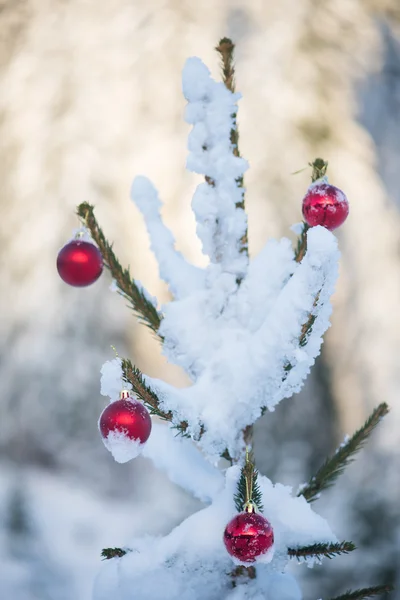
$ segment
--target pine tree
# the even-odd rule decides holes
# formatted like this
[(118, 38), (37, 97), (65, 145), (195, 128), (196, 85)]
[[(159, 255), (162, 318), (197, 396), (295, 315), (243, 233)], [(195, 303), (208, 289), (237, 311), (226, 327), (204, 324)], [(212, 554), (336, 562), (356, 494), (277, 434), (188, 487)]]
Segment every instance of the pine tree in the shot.
[[(272, 482), (257, 471), (252, 452), (252, 428), (257, 418), (300, 389), (321, 348), (323, 334), (329, 326), (330, 299), (337, 278), (338, 244), (331, 230), (344, 220), (345, 196), (327, 183), (327, 162), (319, 158), (312, 161), (312, 183), (302, 204), (305, 222), (295, 227), (299, 237), (294, 250), (288, 240), (270, 241), (255, 259), (249, 259), (244, 174), (248, 166), (239, 151), (239, 134), (236, 122), (237, 102), (233, 56), (234, 44), (226, 37), (216, 47), (222, 61), (222, 83), (213, 81), (207, 68), (198, 58), (188, 59), (183, 72), (183, 92), (187, 100), (186, 121), (193, 126), (189, 138), (188, 169), (205, 176), (194, 195), (192, 205), (197, 220), (197, 233), (210, 262), (206, 270), (193, 266), (174, 248), (174, 238), (161, 220), (158, 193), (146, 177), (136, 177), (130, 194), (144, 216), (162, 277), (168, 284), (174, 300), (162, 308), (120, 263), (96, 219), (94, 207), (85, 202), (78, 207), (78, 215), (95, 242), (118, 290), (140, 321), (157, 336), (169, 361), (185, 369), (193, 384), (182, 390), (144, 375), (128, 358), (117, 357), (102, 367), (102, 392), (111, 402), (100, 418), (100, 429), (106, 446), (121, 463), (141, 453), (167, 472), (170, 478), (207, 505), (161, 539), (136, 539), (127, 547), (102, 549), (102, 557), (108, 561), (96, 584), (95, 598), (155, 600), (159, 598), (212, 599), (268, 598), (294, 600), (302, 597), (295, 579), (284, 571), (291, 558), (311, 565), (355, 550), (354, 542), (337, 540), (327, 524), (310, 505), (332, 485), (388, 410), (386, 403), (380, 404), (366, 421), (293, 496), (290, 489)], [(387, 585), (345, 591), (336, 600), (371, 597), (390, 590)], [(148, 412), (165, 423), (142, 424)], [(336, 196), (326, 209), (327, 190)], [(58, 268), (63, 279), (71, 264)]]

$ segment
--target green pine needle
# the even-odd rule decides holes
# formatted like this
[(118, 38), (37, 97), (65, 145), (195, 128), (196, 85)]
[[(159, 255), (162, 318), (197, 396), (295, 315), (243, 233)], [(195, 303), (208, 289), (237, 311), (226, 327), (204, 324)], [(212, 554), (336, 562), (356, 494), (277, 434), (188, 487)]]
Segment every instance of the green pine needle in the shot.
[(104, 560), (106, 560), (117, 557), (121, 557), (128, 553), (124, 550), (120, 548), (114, 547), (116, 548), (106, 548), (102, 550), (101, 555), (102, 556)]
[(342, 595), (336, 597), (330, 600), (361, 600), (393, 591), (393, 586), (389, 585), (383, 585), (379, 586), (371, 587), (352, 591), (353, 590), (348, 590)]
[(288, 548), (288, 556), (292, 558), (294, 557), (300, 560), (301, 558), (314, 557), (318, 558), (325, 557), (330, 559), (341, 554), (347, 554), (356, 549), (355, 545), (351, 542), (344, 541), (339, 543), (319, 543), (308, 546), (296, 548)]
[(337, 450), (335, 454), (327, 459), (314, 476), (310, 478), (309, 482), (302, 487), (297, 495), (305, 497), (308, 502), (312, 502), (318, 498), (321, 491), (332, 486), (348, 464), (350, 464), (355, 458), (355, 454), (361, 449), (371, 433), (380, 421), (389, 411), (389, 409), (386, 403), (382, 403), (375, 409), (362, 427), (354, 433), (354, 435)]
[[(137, 396), (149, 410), (150, 414), (154, 415), (164, 420), (171, 422), (173, 418), (173, 413), (170, 411), (166, 412), (160, 408), (160, 401), (156, 393), (145, 383), (142, 372), (128, 359), (123, 358), (121, 361), (121, 365), (124, 381), (131, 384), (134, 392)], [(188, 427), (186, 420), (174, 425), (180, 434), (185, 435)]]
[(112, 246), (106, 239), (94, 215), (94, 207), (85, 202), (77, 206), (77, 214), (90, 232), (93, 239), (99, 248), (102, 255), (105, 266), (109, 269), (116, 283), (119, 293), (128, 300), (139, 319), (158, 335), (158, 331), (161, 323), (161, 317), (156, 308), (148, 298), (147, 293), (138, 287), (132, 278), (129, 269), (123, 269), (113, 251)]
[(297, 262), (301, 262), (305, 255), (307, 250), (307, 233), (309, 228), (308, 224), (304, 222), (302, 231), (299, 237), (297, 242), (297, 246), (295, 250), (295, 261)]
[(262, 496), (258, 481), (258, 472), (255, 466), (253, 457), (246, 452), (246, 460), (245, 464), (242, 468), (240, 478), (237, 487), (237, 492), (234, 497), (235, 505), (238, 512), (242, 512), (248, 503), (254, 504), (261, 513), (263, 511)]

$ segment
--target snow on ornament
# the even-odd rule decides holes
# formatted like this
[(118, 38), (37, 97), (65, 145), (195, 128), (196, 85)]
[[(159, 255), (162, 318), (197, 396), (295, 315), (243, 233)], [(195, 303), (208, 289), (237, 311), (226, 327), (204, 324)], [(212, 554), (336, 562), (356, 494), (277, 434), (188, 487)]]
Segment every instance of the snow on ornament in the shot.
[(59, 251), (57, 258), (57, 270), (62, 280), (68, 284), (75, 287), (83, 287), (88, 286), (95, 282), (100, 276), (103, 270), (103, 261), (102, 256), (98, 248), (92, 242), (81, 239), (79, 233), (77, 238), (70, 241)]
[(339, 227), (346, 219), (349, 213), (349, 204), (346, 195), (338, 188), (328, 183), (327, 177), (324, 177), (311, 184), (303, 200), (302, 207), (303, 216), (307, 224), (311, 227), (320, 225), (331, 231)]
[(140, 453), (143, 446), (150, 436), (152, 425), (151, 416), (143, 404), (131, 396), (127, 390), (123, 390), (120, 395), (120, 399), (110, 403), (103, 411), (100, 417), (98, 425), (105, 446), (111, 453), (116, 461), (120, 463), (124, 463), (136, 457)]
[(235, 516), (227, 525), (224, 532), (224, 544), (229, 554), (240, 563), (252, 563), (257, 560), (260, 562), (271, 562), (273, 554), (274, 536), (272, 527), (268, 520), (262, 515), (256, 512), (253, 507), (249, 507), (247, 510)]

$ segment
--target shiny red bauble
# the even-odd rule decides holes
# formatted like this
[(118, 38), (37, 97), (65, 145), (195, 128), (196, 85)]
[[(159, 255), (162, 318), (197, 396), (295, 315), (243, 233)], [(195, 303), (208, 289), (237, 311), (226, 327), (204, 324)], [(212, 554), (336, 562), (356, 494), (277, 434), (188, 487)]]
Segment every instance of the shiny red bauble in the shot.
[(102, 256), (98, 248), (94, 244), (82, 240), (76, 239), (67, 243), (60, 251), (57, 258), (57, 269), (61, 279), (68, 284), (77, 287), (82, 287), (87, 286), (95, 282), (100, 276), (103, 270), (103, 261)]
[(349, 213), (349, 203), (344, 193), (338, 188), (325, 182), (316, 182), (310, 186), (303, 200), (302, 208), (303, 216), (307, 224), (312, 227), (320, 225), (332, 231), (341, 225), (346, 219)]
[(100, 417), (99, 423), (99, 427), (102, 437), (106, 440), (110, 433), (115, 434), (121, 434), (130, 440), (134, 440), (141, 444), (145, 443), (150, 435), (152, 424), (151, 418), (148, 411), (144, 405), (135, 399), (120, 399), (109, 404), (103, 411)]
[(274, 536), (272, 527), (268, 520), (259, 513), (251, 512), (243, 512), (235, 516), (227, 525), (224, 532), (224, 542), (228, 553), (239, 561), (245, 563), (249, 563), (254, 562), (257, 558), (266, 553), (272, 548), (274, 541)]

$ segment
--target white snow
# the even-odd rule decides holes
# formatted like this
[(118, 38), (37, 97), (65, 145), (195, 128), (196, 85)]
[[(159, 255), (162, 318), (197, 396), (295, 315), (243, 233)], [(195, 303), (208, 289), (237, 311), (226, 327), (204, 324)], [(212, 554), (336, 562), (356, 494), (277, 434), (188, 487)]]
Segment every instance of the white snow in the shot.
[(78, 240), (82, 241), (89, 242), (95, 245), (95, 243), (92, 237), (90, 232), (84, 225), (80, 227), (73, 230), (72, 235), (69, 241)]
[[(329, 299), (333, 291), (337, 275), (338, 252), (336, 238), (323, 227), (308, 230), (308, 251), (301, 264), (295, 263), (289, 240), (269, 242), (257, 258), (250, 263), (247, 275), (238, 290), (234, 275), (220, 272), (219, 277), (209, 278), (206, 288), (163, 307), (164, 317), (159, 331), (165, 337), (164, 350), (168, 360), (183, 367), (192, 378), (194, 384), (181, 390), (147, 377), (148, 384), (161, 394), (163, 406), (174, 411), (176, 422), (187, 420), (194, 439), (198, 437), (200, 426), (204, 426), (205, 432), (198, 443), (211, 461), (216, 462), (226, 447), (233, 456), (239, 456), (242, 449), (241, 430), (260, 416), (263, 407), (273, 410), (280, 401), (298, 391), (320, 351), (322, 336), (328, 327), (331, 310)], [(306, 345), (299, 349), (299, 338), (311, 312), (316, 317)], [(288, 373), (285, 368), (289, 363), (292, 367)]]
[(111, 453), (116, 462), (123, 464), (135, 458), (141, 454), (144, 446), (139, 440), (130, 438), (124, 431), (110, 431), (107, 438), (101, 437), (105, 446)]
[(115, 279), (112, 279), (111, 283), (109, 287), (109, 290), (114, 293), (119, 291), (118, 285)]
[(135, 279), (133, 280), (136, 286), (148, 301), (153, 304), (153, 306), (157, 308), (158, 304), (157, 298), (156, 297), (151, 295), (142, 284), (140, 280)]
[(233, 124), (233, 116), (237, 111), (237, 101), (242, 97), (238, 93), (232, 94), (222, 82), (217, 83), (211, 79), (209, 70), (197, 57), (188, 59), (183, 70), (182, 80), (183, 92), (188, 102), (185, 118), (193, 127), (188, 140), (189, 155), (187, 161), (187, 169), (206, 176), (213, 180), (213, 185), (204, 182), (198, 186), (193, 198), (192, 206), (197, 222), (197, 233), (203, 245), (203, 251), (210, 257), (211, 263), (219, 263), (223, 271), (240, 276), (245, 273), (247, 265), (247, 256), (240, 252), (239, 241), (246, 229), (247, 219), (243, 210), (236, 209), (236, 204), (241, 201), (242, 193), (236, 182), (248, 168), (248, 163), (242, 158), (233, 156), (230, 135)]
[(204, 502), (210, 502), (222, 488), (224, 484), (224, 479), (222, 473), (208, 462), (190, 440), (177, 435), (177, 432), (166, 425), (153, 422), (151, 434), (142, 451), (143, 456), (152, 460), (155, 466), (166, 472), (170, 480), (183, 488)]
[(318, 188), (317, 189), (322, 185), (328, 185), (329, 183), (328, 178), (326, 175), (312, 182), (309, 186), (308, 190), (313, 190), (314, 192), (314, 188)]
[(100, 393), (104, 396), (108, 396), (111, 402), (118, 400), (122, 389), (132, 389), (131, 385), (124, 382), (122, 375), (121, 362), (120, 358), (117, 357), (112, 360), (104, 363), (101, 369), (101, 380)]
[[(236, 181), (246, 170), (247, 162), (233, 155), (230, 134), (239, 96), (230, 92), (224, 85), (213, 81), (207, 68), (196, 58), (190, 58), (183, 69), (183, 90), (188, 102), (185, 119), (193, 125), (189, 138), (188, 168), (211, 178), (213, 184), (201, 183), (194, 194), (193, 206), (204, 251), (210, 256), (210, 263), (205, 270), (193, 267), (175, 250), (172, 234), (163, 225), (160, 216), (160, 202), (154, 186), (144, 177), (136, 178), (132, 187), (132, 196), (144, 215), (163, 278), (170, 284), (176, 300), (164, 306), (160, 334), (164, 337), (163, 351), (169, 361), (184, 368), (192, 380), (192, 385), (182, 390), (147, 378), (148, 384), (161, 394), (162, 407), (173, 411), (175, 423), (185, 420), (189, 422), (188, 432), (213, 463), (227, 447), (232, 457), (239, 457), (244, 449), (240, 431), (259, 417), (263, 409), (273, 410), (280, 401), (298, 391), (319, 353), (323, 334), (329, 326), (330, 298), (336, 281), (338, 256), (336, 238), (322, 226), (308, 230), (308, 251), (301, 264), (295, 263), (290, 240), (270, 241), (250, 265), (245, 254), (240, 252), (240, 239), (246, 228), (245, 214), (235, 206), (241, 200), (241, 191)], [(316, 320), (303, 348), (299, 348), (299, 339), (311, 313)], [(206, 431), (199, 440), (201, 427)]]
[(304, 222), (298, 222), (300, 223), (293, 224), (290, 228), (290, 230), (294, 232), (296, 235), (300, 236), (303, 231), (304, 226)]
[(257, 574), (257, 580), (248, 582), (245, 586), (242, 585), (233, 590), (228, 597), (229, 600), (300, 600), (302, 597), (300, 589), (295, 579), (290, 574), (274, 573), (261, 573)]
[(204, 273), (201, 269), (189, 264), (180, 253), (174, 247), (175, 241), (169, 229), (163, 224), (160, 214), (161, 203), (156, 190), (153, 185), (147, 178), (141, 176), (135, 178), (131, 190), (131, 196), (144, 216), (152, 243), (151, 247), (158, 261), (161, 278), (168, 282), (172, 294), (176, 297), (183, 297), (190, 291), (202, 286), (204, 278)]

